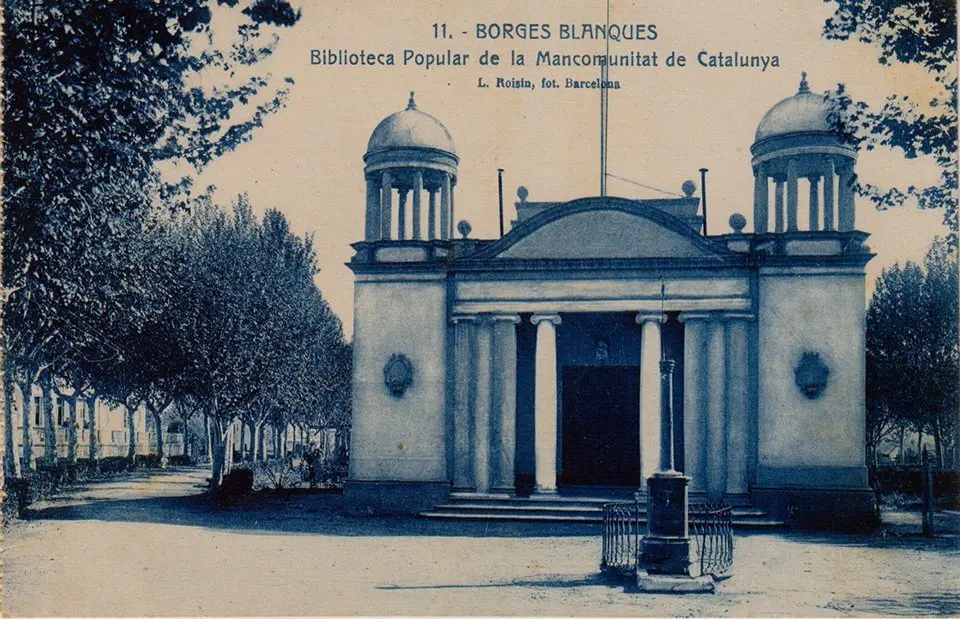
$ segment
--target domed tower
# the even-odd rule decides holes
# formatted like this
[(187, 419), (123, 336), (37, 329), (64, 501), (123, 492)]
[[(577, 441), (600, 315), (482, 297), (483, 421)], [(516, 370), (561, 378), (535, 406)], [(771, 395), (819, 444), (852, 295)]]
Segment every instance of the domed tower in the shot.
[[(456, 184), (458, 159), (451, 135), (442, 123), (434, 117), (418, 109), (412, 91), (406, 109), (389, 116), (379, 123), (371, 135), (364, 158), (367, 189), (365, 241), (440, 239), (446, 240), (452, 237), (453, 229), (454, 188)], [(421, 220), (421, 200), (424, 189), (429, 193), (425, 231)], [(398, 197), (395, 226), (393, 222), (393, 193), (395, 189)], [(407, 204), (412, 191), (412, 207), (408, 220)], [(439, 215), (437, 200), (439, 194)]]
[[(830, 126), (828, 119), (829, 105), (823, 95), (811, 92), (803, 72), (798, 93), (779, 102), (765, 114), (757, 129), (754, 143), (751, 147), (755, 185), (754, 208), (754, 229), (756, 233), (767, 233), (769, 229), (769, 180), (773, 180), (775, 186), (773, 231), (777, 233), (801, 230), (798, 218), (798, 179), (805, 178), (809, 189), (809, 231), (826, 230), (853, 231), (855, 226), (854, 181), (855, 148)], [(834, 193), (835, 183), (837, 187), (836, 214), (834, 208)]]

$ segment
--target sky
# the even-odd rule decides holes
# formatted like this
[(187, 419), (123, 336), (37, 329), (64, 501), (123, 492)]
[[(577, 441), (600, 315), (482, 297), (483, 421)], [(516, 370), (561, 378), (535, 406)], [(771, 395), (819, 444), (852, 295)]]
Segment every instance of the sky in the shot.
[[(225, 202), (246, 191), (256, 211), (274, 207), (286, 214), (295, 233), (314, 235), (321, 271), (315, 280), (351, 337), (354, 276), (344, 265), (354, 253), (349, 244), (362, 240), (365, 194), (362, 160), (370, 134), (381, 119), (405, 107), (411, 89), (420, 109), (440, 119), (451, 133), (460, 159), (455, 218), (469, 220), (475, 238), (494, 238), (498, 233), (497, 168), (503, 168), (507, 220), (513, 219), (516, 187), (526, 186), (532, 201), (564, 201), (599, 194), (599, 90), (542, 89), (541, 78), (588, 80), (598, 78), (598, 68), (533, 66), (537, 50), (565, 53), (604, 53), (604, 40), (560, 40), (560, 24), (604, 23), (606, 1), (468, 1), (409, 0), (390, 2), (332, 0), (301, 3), (302, 19), (293, 29), (283, 29), (277, 51), (259, 69), (278, 78), (290, 76), (296, 81), (286, 108), (266, 120), (251, 141), (213, 163), (199, 181), (217, 186), (217, 198)], [(758, 122), (772, 105), (796, 92), (802, 71), (806, 71), (811, 89), (820, 93), (843, 82), (852, 96), (875, 104), (893, 92), (908, 93), (923, 101), (933, 95), (931, 77), (915, 66), (880, 66), (875, 48), (855, 42), (825, 41), (820, 32), (834, 5), (813, 0), (772, 2), (758, 0), (611, 0), (611, 24), (656, 25), (656, 39), (611, 42), (611, 54), (657, 52), (659, 67), (611, 68), (609, 78), (620, 82), (620, 90), (610, 91), (608, 172), (675, 194), (687, 178), (699, 182), (698, 168), (708, 168), (708, 230), (713, 234), (729, 231), (728, 217), (738, 211), (751, 220), (753, 184), (749, 150)], [(867, 267), (868, 296), (881, 269), (899, 261), (920, 260), (935, 235), (945, 233), (941, 211), (919, 211), (911, 205), (881, 213), (864, 199), (857, 200), (857, 228), (872, 234), (867, 243), (877, 255)], [(905, 160), (899, 152), (862, 152), (856, 168), (863, 181), (885, 185), (934, 183), (938, 172), (929, 160)], [(311, 49), (395, 53), (396, 67), (311, 65)], [(550, 24), (550, 40), (478, 40), (477, 24)], [(777, 57), (779, 67), (706, 69), (695, 60), (700, 52)], [(457, 52), (471, 55), (464, 66), (428, 68), (401, 64), (405, 48), (419, 53)], [(607, 194), (629, 198), (657, 198), (664, 194), (611, 178)], [(498, 77), (531, 79), (536, 89), (477, 88), (478, 77), (491, 84)], [(478, 60), (486, 49), (501, 56), (500, 66), (480, 66)], [(672, 51), (687, 57), (686, 67), (666, 67), (665, 60)], [(526, 66), (508, 65), (511, 49), (526, 55)], [(449, 39), (434, 39), (435, 25), (446, 24)]]

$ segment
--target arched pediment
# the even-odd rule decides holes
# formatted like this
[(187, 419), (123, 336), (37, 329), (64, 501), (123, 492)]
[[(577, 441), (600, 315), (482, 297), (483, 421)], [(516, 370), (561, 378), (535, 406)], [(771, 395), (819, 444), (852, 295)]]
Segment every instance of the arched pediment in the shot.
[(697, 233), (682, 221), (654, 207), (635, 201), (619, 198), (583, 198), (549, 208), (517, 226), (501, 239), (485, 247), (470, 257), (515, 259), (698, 258), (725, 256), (730, 253), (726, 248)]

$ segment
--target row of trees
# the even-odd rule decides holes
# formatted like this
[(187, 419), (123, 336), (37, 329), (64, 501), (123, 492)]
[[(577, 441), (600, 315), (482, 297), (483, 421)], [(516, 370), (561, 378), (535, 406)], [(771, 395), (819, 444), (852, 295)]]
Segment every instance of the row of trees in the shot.
[[(181, 415), (196, 411), (208, 416), (216, 438), (214, 479), (222, 472), (224, 440), (231, 419), (244, 418), (257, 428), (286, 419), (323, 425), (348, 409), (349, 354), (339, 324), (313, 283), (316, 267), (311, 239), (292, 234), (284, 217), (274, 210), (257, 219), (243, 197), (230, 210), (214, 206), (208, 190), (197, 197), (193, 180), (212, 160), (244, 143), (286, 101), (292, 81), (258, 74), (257, 65), (275, 50), (281, 30), (296, 25), (301, 15), (284, 0), (209, 0), (97, 2), (82, 0), (12, 0), (4, 3), (3, 114), (3, 381), (6, 429), (12, 428), (13, 392), (20, 391), (25, 468), (30, 466), (31, 389), (40, 385), (48, 457), (55, 457), (51, 394), (59, 393), (69, 407), (68, 442), (75, 447), (77, 401), (84, 399), (90, 408), (100, 398), (125, 407), (130, 418), (144, 404), (161, 434), (163, 413), (175, 402)], [(13, 436), (6, 431), (3, 470), (8, 479), (17, 475)]]
[(866, 316), (867, 420), (867, 444), (871, 464), (876, 465), (879, 460), (878, 450), (883, 442), (895, 441), (899, 443), (899, 457), (902, 465), (906, 454), (905, 436), (907, 432), (916, 433), (916, 452), (921, 453), (924, 435), (933, 437), (936, 462), (940, 467), (960, 466), (960, 344), (958, 330), (958, 268), (956, 252), (951, 252), (947, 239), (938, 238), (928, 250), (922, 265), (911, 262), (885, 269), (878, 279)]

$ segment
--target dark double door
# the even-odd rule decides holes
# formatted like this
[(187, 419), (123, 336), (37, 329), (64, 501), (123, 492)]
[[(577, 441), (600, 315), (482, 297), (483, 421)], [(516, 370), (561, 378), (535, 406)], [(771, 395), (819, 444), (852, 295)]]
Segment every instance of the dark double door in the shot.
[(637, 486), (641, 484), (639, 442), (639, 368), (634, 366), (605, 366), (595, 367), (569, 366), (562, 369), (561, 423), (561, 483), (565, 485), (609, 486)]

